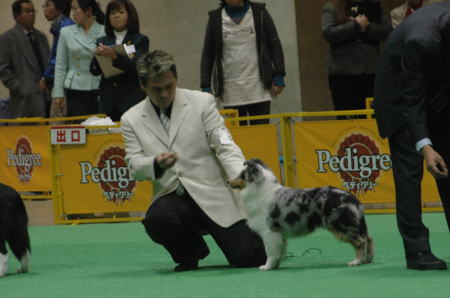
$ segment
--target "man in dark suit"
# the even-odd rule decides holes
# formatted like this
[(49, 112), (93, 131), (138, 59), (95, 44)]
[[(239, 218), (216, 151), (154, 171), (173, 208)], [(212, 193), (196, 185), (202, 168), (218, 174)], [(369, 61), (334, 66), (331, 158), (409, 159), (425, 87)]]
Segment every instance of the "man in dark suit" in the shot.
[(50, 54), (49, 46), (45, 34), (34, 28), (35, 18), (35, 11), (33, 3), (29, 0), (16, 0), (12, 5), (13, 14), (16, 24), (13, 28), (0, 35), (0, 78), (4, 84), (10, 91), (10, 113), (13, 118), (20, 117), (47, 117), (49, 109), (49, 98), (44, 89), (39, 86), (40, 81)]
[(429, 172), (435, 177), (448, 224), (450, 229), (450, 183), (447, 166), (450, 162), (450, 3), (436, 3), (422, 8), (402, 22), (391, 35), (385, 45), (376, 75), (374, 95), (374, 105), (380, 136), (389, 138), (396, 191), (397, 221), (404, 245), (408, 269), (428, 270), (447, 269), (446, 263), (433, 255), (430, 246), (428, 228), (422, 223), (421, 210), (421, 182), (423, 174), (423, 163), (424, 159)]

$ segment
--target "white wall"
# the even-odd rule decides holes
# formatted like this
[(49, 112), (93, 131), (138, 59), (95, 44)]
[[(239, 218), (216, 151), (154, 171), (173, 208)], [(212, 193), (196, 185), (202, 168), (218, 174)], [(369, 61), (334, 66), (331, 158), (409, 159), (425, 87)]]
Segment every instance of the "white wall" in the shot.
[[(200, 60), (205, 29), (207, 21), (207, 11), (218, 7), (218, 0), (133, 0), (140, 16), (141, 32), (149, 36), (151, 49), (162, 49), (174, 55), (179, 73), (179, 86), (184, 88), (199, 89), (199, 82)], [(287, 77), (285, 78), (287, 86), (282, 94), (272, 102), (272, 113), (300, 111), (301, 107), (300, 90), (300, 81), (299, 76), (296, 25), (294, 0), (266, 0), (267, 7), (275, 22), (284, 48)], [(0, 0), (0, 20), (0, 32), (7, 30), (14, 25), (11, 9), (12, 0)], [(41, 6), (46, 0), (33, 0), (37, 11), (35, 27), (47, 33), (50, 25), (44, 17)], [(0, 84), (0, 97), (8, 97), (8, 91)], [(106, 8), (107, 0), (100, 0), (102, 7)], [(52, 38), (48, 33), (50, 43)]]

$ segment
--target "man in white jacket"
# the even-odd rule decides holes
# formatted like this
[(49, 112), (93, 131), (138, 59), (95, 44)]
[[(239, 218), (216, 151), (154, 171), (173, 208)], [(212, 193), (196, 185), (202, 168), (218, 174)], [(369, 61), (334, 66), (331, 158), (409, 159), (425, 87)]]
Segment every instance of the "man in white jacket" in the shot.
[(138, 72), (142, 87), (147, 92), (148, 97), (122, 115), (122, 129), (126, 147), (126, 159), (132, 175), (138, 180), (152, 180), (154, 185), (154, 196), (143, 223), (150, 238), (166, 248), (176, 263), (175, 271), (193, 270), (198, 268), (198, 261), (208, 255), (209, 250), (202, 236), (202, 232), (208, 232), (217, 243), (231, 265), (242, 267), (258, 266), (264, 263), (266, 257), (261, 239), (247, 227), (243, 210), (234, 191), (227, 184), (227, 180), (238, 175), (243, 167), (244, 157), (240, 149), (234, 142), (230, 134), (216, 108), (213, 96), (208, 93), (177, 88), (177, 76), (175, 63), (172, 56), (162, 51), (157, 50), (143, 56), (138, 63)]

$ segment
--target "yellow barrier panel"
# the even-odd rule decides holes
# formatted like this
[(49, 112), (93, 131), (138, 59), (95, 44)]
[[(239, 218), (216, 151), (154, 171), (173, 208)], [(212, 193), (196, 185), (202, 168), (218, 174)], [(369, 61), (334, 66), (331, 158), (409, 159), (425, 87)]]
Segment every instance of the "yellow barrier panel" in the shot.
[[(327, 173), (324, 173), (326, 165), (322, 165), (324, 169), (318, 168), (317, 150), (324, 157), (328, 157), (323, 148), (328, 148), (333, 169), (340, 162), (338, 152), (341, 148), (341, 157), (345, 157), (345, 155), (351, 147), (336, 148), (340, 134), (342, 139), (345, 134), (354, 131), (350, 135), (363, 135), (362, 139), (366, 141), (364, 134), (377, 142), (370, 142), (370, 147), (361, 144), (361, 148), (369, 148), (376, 144), (380, 153), (384, 151), (385, 156), (375, 157), (376, 153), (370, 157), (364, 157), (362, 160), (390, 162), (390, 154), (387, 141), (379, 136), (375, 120), (371, 119), (373, 115), (373, 109), (361, 110), (310, 112), (289, 113), (233, 118), (226, 121), (232, 121), (262, 119), (280, 119), (281, 127), (281, 140), (282, 152), (285, 160), (284, 169), (285, 178), (284, 185), (292, 187), (314, 187), (326, 185), (331, 185), (342, 188), (351, 188), (355, 191), (366, 206), (371, 205), (369, 212), (395, 212), (395, 193), (392, 173), (392, 169), (375, 171), (378, 175), (376, 181), (360, 181), (348, 178), (355, 174), (350, 172), (349, 175), (341, 174), (337, 168), (337, 172), (333, 172), (328, 168)], [(441, 203), (434, 180), (430, 174), (425, 171), (422, 185), (423, 211), (442, 211)], [(369, 119), (315, 121), (297, 123), (292, 119), (310, 117), (329, 117), (342, 115), (366, 115)], [(374, 193), (364, 189), (357, 192), (358, 188), (375, 188)], [(253, 136), (248, 134), (242, 138), (250, 141)], [(373, 99), (368, 99), (366, 104), (371, 105)], [(342, 176), (350, 181), (345, 181)], [(354, 140), (355, 136), (348, 141)]]
[[(371, 119), (365, 120), (317, 121), (295, 123), (295, 133), (296, 139), (298, 184), (301, 188), (329, 185), (342, 188), (352, 192), (364, 203), (377, 204), (391, 203), (393, 205), (395, 201), (395, 188), (393, 180), (392, 166), (387, 139), (383, 139), (379, 136), (375, 120)], [(426, 171), (422, 184), (422, 196), (425, 202), (434, 202), (439, 201), (439, 195), (433, 178)]]
[[(86, 145), (56, 145), (54, 151), (55, 161), (55, 189), (61, 190), (57, 195), (58, 222), (68, 223), (72, 221), (66, 219), (66, 215), (77, 214), (136, 212), (143, 212), (148, 208), (152, 194), (151, 182), (137, 182), (130, 179), (128, 169), (124, 159), (125, 155), (124, 143), (121, 134), (88, 134)], [(85, 222), (92, 222), (96, 220), (85, 220)], [(72, 222), (83, 222), (78, 219)], [(104, 221), (117, 221), (104, 219)]]
[(262, 125), (231, 127), (229, 129), (235, 141), (240, 147), (243, 152), (246, 159), (259, 158), (262, 160), (273, 170), (279, 181), (282, 180), (278, 158), (278, 144), (277, 127), (273, 124), (265, 124)]
[(38, 192), (43, 194), (30, 195), (21, 195), (25, 199), (52, 199), (52, 194), (45, 194), (52, 192), (52, 180), (50, 160), (49, 136), (48, 131), (49, 128), (48, 123), (55, 121), (80, 121), (88, 118), (94, 116), (104, 117), (104, 114), (89, 115), (60, 118), (30, 118), (0, 119), (0, 123), (10, 125), (8, 126), (0, 126), (0, 182), (7, 184), (11, 186), (20, 192)]
[(50, 172), (49, 139), (46, 126), (7, 126), (1, 127), (0, 134), (0, 171), (1, 175), (0, 181), (11, 186), (19, 191), (25, 191), (48, 192), (52, 190), (52, 185)]

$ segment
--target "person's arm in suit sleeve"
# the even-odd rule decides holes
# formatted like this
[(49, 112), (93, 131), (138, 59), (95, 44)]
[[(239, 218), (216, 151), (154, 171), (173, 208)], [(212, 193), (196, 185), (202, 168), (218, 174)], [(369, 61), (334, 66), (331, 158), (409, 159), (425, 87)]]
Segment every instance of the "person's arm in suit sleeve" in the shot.
[(433, 63), (430, 59), (430, 54), (426, 51), (422, 45), (416, 42), (408, 42), (405, 46), (401, 59), (401, 63), (403, 70), (401, 73), (403, 85), (401, 96), (403, 98), (406, 105), (404, 111), (404, 116), (407, 121), (407, 128), (415, 144), (416, 142), (429, 137), (427, 126), (426, 111), (426, 99), (427, 79), (430, 71), (429, 66)]
[(117, 55), (117, 59), (113, 60), (112, 62), (113, 66), (114, 66), (123, 70), (127, 73), (132, 74), (130, 73), (135, 73), (137, 72), (136, 67), (136, 63), (140, 56), (149, 51), (149, 41), (148, 37), (144, 35), (140, 35), (135, 42), (134, 46), (136, 51), (135, 55), (134, 55), (133, 59), (129, 59), (128, 57), (121, 55)]
[(0, 46), (0, 78), (4, 85), (13, 93), (19, 92), (20, 88), (20, 84), (15, 74), (11, 64), (12, 59), (11, 46), (6, 46), (12, 42), (4, 34), (0, 36), (0, 44), (4, 46)]
[(140, 142), (139, 142), (132, 126), (126, 118), (122, 116), (121, 121), (121, 125), (122, 135), (124, 139), (125, 145), (126, 156), (125, 157), (130, 173), (137, 181), (150, 180), (155, 180), (159, 178), (155, 172), (155, 165), (154, 165), (156, 156), (148, 156), (145, 154)]
[(57, 49), (56, 62), (55, 67), (54, 82), (54, 86), (52, 92), (52, 98), (61, 98), (65, 97), (64, 88), (64, 81), (66, 77), (68, 65), (67, 64), (68, 59), (67, 36), (70, 32), (70, 31), (65, 30), (69, 27), (64, 27), (61, 31)]
[(222, 166), (226, 172), (229, 178), (234, 178), (242, 171), (245, 159), (241, 150), (237, 144), (233, 140), (229, 131), (224, 124), (224, 120), (220, 115), (216, 107), (213, 95), (208, 95), (208, 102), (202, 114), (202, 118), (203, 124), (208, 140), (211, 149), (214, 151)]
[(321, 24), (322, 28), (322, 34), (325, 40), (331, 44), (337, 44), (344, 43), (357, 40), (360, 35), (360, 29), (356, 22), (349, 20), (348, 22), (341, 24), (337, 24), (336, 11), (331, 3), (327, 3), (322, 10)]
[[(402, 57), (402, 64), (404, 77), (402, 78), (405, 83), (401, 96), (405, 99), (406, 105), (404, 115), (407, 120), (407, 129), (416, 146), (422, 141), (429, 138), (429, 134), (427, 126), (427, 115), (426, 96), (427, 80), (432, 72), (433, 66), (440, 62), (433, 59), (439, 56), (434, 54), (432, 50), (426, 50), (423, 45), (415, 42), (408, 42), (405, 47)], [(431, 144), (427, 143), (419, 149), (425, 159), (426, 166), (429, 172), (437, 179), (443, 178), (448, 176), (448, 169), (445, 162), (439, 153), (434, 150)]]
[(214, 35), (213, 26), (212, 22), (213, 22), (212, 18), (210, 15), (206, 29), (203, 46), (201, 58), (200, 73), (201, 79), (200, 77), (201, 87), (203, 91), (211, 91), (211, 79), (214, 61), (215, 59), (215, 52)]

